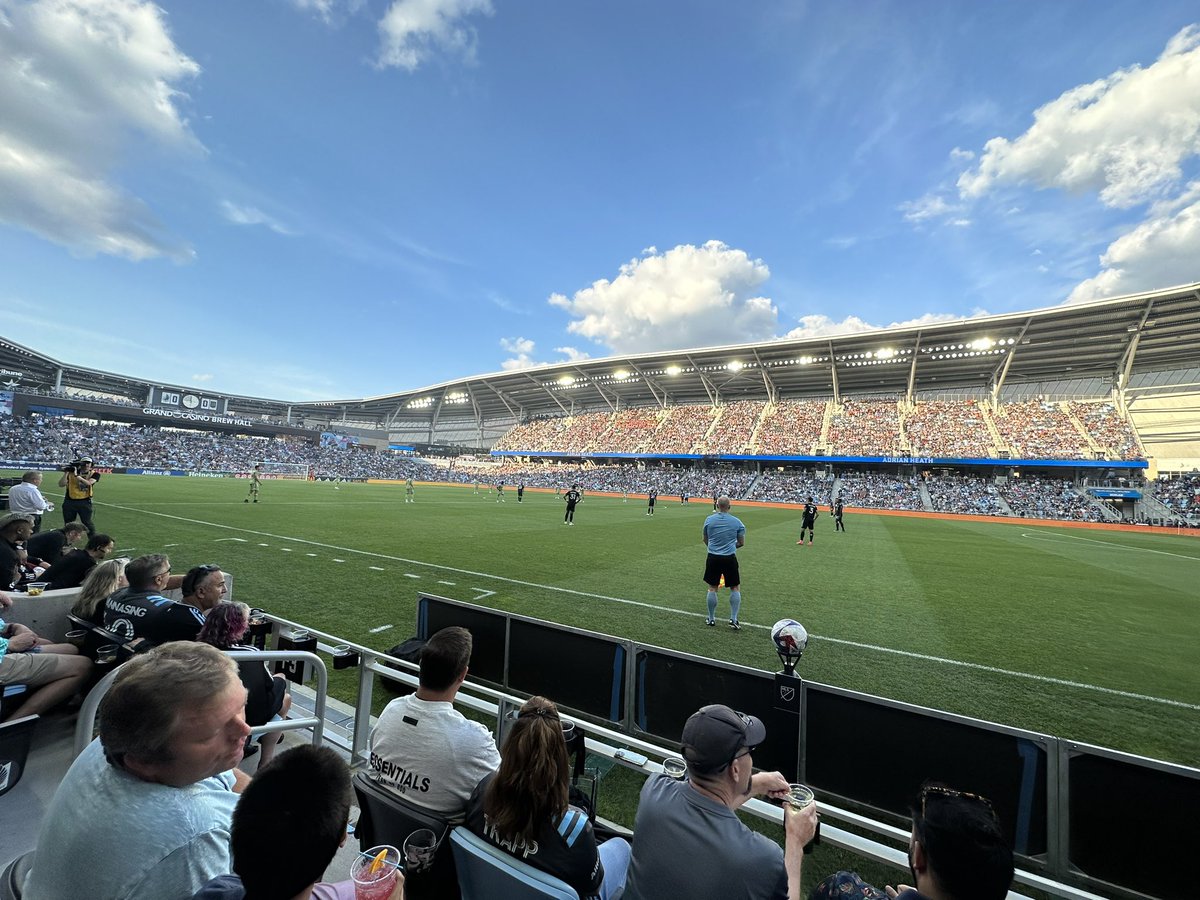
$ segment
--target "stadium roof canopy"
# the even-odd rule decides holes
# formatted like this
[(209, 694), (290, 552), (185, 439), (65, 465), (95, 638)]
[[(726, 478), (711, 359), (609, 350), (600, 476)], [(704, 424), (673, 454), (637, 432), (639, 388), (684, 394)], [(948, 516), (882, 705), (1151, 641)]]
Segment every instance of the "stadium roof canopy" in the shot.
[[(931, 391), (1000, 392), (1005, 385), (1098, 377), (1121, 387), (1135, 374), (1200, 368), (1200, 282), (1184, 286), (1113, 299), (1022, 312), (800, 340), (787, 340), (621, 356), (467, 377), (419, 389), (368, 398), (303, 403), (230, 396), (231, 405), (248, 414), (281, 415), (285, 410), (319, 421), (349, 420), (388, 423), (444, 417), (469, 417), (483, 420), (561, 414), (584, 409), (722, 402), (750, 399), (912, 394)], [(0, 367), (23, 372), (27, 381), (144, 398), (151, 382), (69, 365), (0, 338)]]

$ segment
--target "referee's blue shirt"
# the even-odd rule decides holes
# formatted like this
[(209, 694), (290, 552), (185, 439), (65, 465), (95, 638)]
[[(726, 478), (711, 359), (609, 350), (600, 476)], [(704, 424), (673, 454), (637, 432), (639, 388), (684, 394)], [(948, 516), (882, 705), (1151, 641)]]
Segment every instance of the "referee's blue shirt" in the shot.
[(725, 512), (716, 512), (707, 517), (704, 524), (703, 535), (707, 542), (709, 554), (724, 556), (734, 554), (737, 548), (737, 541), (739, 537), (744, 537), (745, 529), (743, 524), (737, 517)]

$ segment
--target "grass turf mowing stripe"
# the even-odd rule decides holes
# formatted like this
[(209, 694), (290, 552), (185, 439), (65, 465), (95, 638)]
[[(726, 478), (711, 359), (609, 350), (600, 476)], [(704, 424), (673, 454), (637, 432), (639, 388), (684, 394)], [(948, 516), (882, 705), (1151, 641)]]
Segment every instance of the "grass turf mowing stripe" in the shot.
[[(335, 545), (302, 538), (287, 536), (149, 510), (109, 503), (96, 504), (134, 513), (176, 520), (203, 526), (239, 532), (327, 549), (494, 580), (510, 584), (639, 607), (692, 618), (707, 617), (704, 613), (692, 612), (640, 601), (522, 580), (435, 563), (430, 563), (382, 553)], [(873, 644), (842, 639), (813, 633), (813, 638), (831, 643), (945, 665), (961, 667), (999, 675), (1094, 692), (1200, 712), (1200, 705), (1075, 681), (909, 651)], [(747, 628), (769, 630), (769, 626), (743, 621), (742, 625)], [(1125, 547), (1123, 549), (1145, 549)]]

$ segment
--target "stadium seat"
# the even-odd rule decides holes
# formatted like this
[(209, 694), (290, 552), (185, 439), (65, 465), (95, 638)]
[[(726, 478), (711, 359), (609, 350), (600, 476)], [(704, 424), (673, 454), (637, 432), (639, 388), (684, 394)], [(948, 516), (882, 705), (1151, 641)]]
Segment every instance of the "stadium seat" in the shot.
[(537, 900), (542, 897), (557, 900), (577, 900), (578, 894), (570, 885), (521, 861), (488, 843), (463, 827), (457, 827), (451, 832), (450, 841), (459, 876), (463, 900)]
[(23, 895), (23, 885), (31, 867), (34, 857), (34, 851), (29, 851), (11, 861), (0, 873), (0, 900), (20, 900)]
[(375, 782), (364, 771), (354, 775), (353, 784), (361, 814), (354, 830), (362, 851), (385, 843), (400, 848), (411, 833), (420, 829), (430, 829), (438, 837), (438, 849), (431, 871), (406, 875), (405, 893), (408, 900), (456, 900), (460, 897), (453, 856), (446, 839), (450, 826), (445, 819), (403, 799)]
[(33, 735), (39, 716), (30, 715), (0, 725), (0, 797), (16, 786), (23, 774)]

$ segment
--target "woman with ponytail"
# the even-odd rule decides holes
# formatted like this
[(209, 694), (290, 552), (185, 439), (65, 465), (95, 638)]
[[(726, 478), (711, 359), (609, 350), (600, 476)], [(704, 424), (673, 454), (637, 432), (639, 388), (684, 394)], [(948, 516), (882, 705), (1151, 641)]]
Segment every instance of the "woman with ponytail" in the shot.
[(506, 739), (498, 772), (484, 777), (468, 801), (466, 824), (472, 832), (521, 860), (571, 885), (582, 900), (607, 900), (623, 887), (630, 854), (629, 843), (617, 837), (598, 845), (586, 812), (569, 804), (570, 766), (561, 720), (555, 705), (544, 697), (533, 697), (524, 704)]

